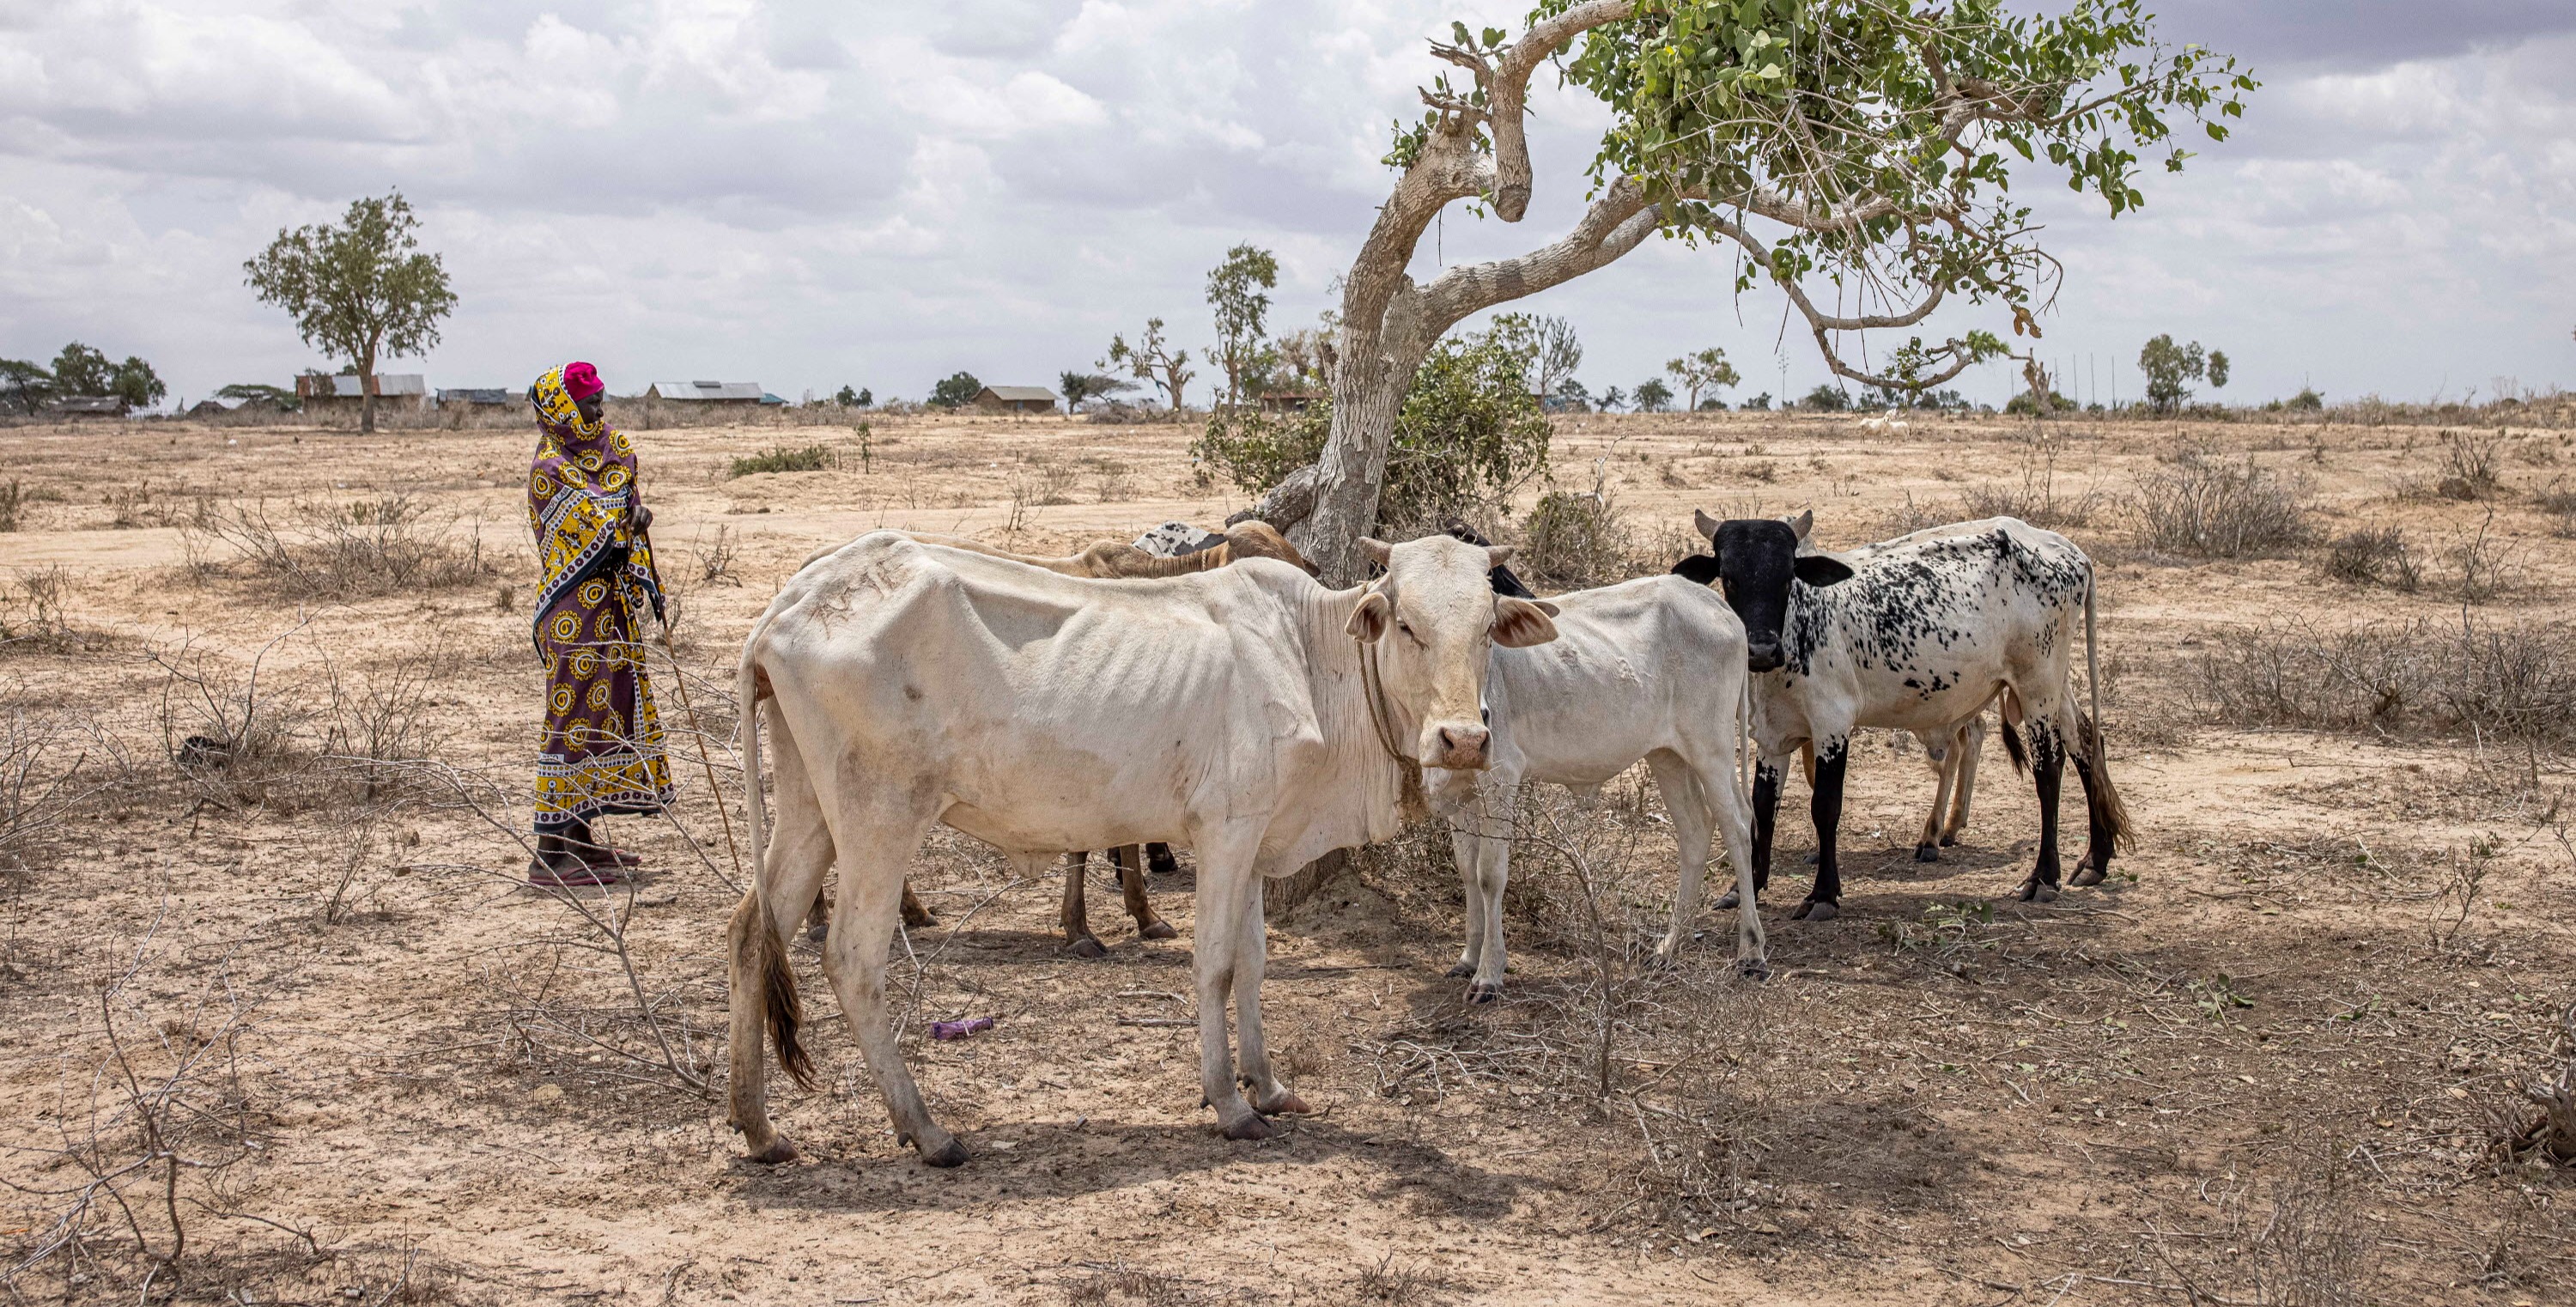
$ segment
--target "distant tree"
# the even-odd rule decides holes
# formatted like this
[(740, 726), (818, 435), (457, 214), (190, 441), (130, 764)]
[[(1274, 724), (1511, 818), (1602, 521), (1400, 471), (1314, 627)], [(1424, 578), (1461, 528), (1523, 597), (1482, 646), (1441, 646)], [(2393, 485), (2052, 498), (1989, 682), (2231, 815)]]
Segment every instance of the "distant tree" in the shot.
[(1734, 386), (1741, 381), (1740, 373), (1727, 361), (1723, 349), (1713, 347), (1667, 362), (1666, 371), (1682, 384), (1688, 395), (1688, 407), (1695, 411), (1701, 408), (1702, 391)]
[(1304, 389), (1329, 387), (1336, 358), (1335, 337), (1330, 327), (1299, 329), (1282, 336), (1274, 342), (1276, 376), (1273, 389)]
[(263, 301), (279, 306), (294, 318), (304, 341), (348, 362), (360, 381), (362, 431), (374, 431), (376, 365), (380, 359), (422, 354), (439, 344), (438, 324), (457, 304), (439, 255), (418, 252), (417, 222), (408, 203), (398, 192), (352, 202), (340, 225), (317, 224), (279, 233), (268, 249), (245, 263), (246, 281)]
[(1660, 379), (1650, 378), (1638, 384), (1634, 393), (1634, 401), (1637, 412), (1665, 412), (1670, 406), (1674, 394)]
[(1827, 412), (1841, 412), (1852, 408), (1852, 397), (1841, 389), (1830, 384), (1819, 384), (1802, 402), (1803, 406), (1811, 410)]
[(115, 397), (138, 409), (156, 404), (168, 391), (148, 362), (130, 355), (121, 363), (112, 363), (105, 353), (76, 341), (67, 344), (56, 359), (52, 370), (55, 392), (64, 395)]
[(2323, 407), (2323, 396), (2312, 388), (2304, 387), (2301, 391), (2287, 402), (2287, 407), (2293, 410), (2304, 411), (2320, 411)]
[(1209, 273), (1205, 296), (1212, 310), (1217, 337), (1216, 359), (1226, 375), (1226, 404), (1234, 406), (1255, 395), (1275, 364), (1276, 356), (1266, 339), (1266, 314), (1271, 302), (1264, 290), (1275, 288), (1278, 268), (1274, 254), (1247, 243), (1231, 248), (1224, 261)]
[(834, 402), (841, 407), (852, 407), (865, 408), (872, 407), (874, 402), (872, 392), (866, 388), (860, 388), (854, 391), (850, 386), (845, 385), (834, 395)]
[(2146, 343), (2139, 357), (2139, 367), (2148, 379), (2147, 396), (2152, 407), (2161, 412), (2174, 412), (2193, 392), (2183, 384), (2189, 380), (2207, 378), (2214, 387), (2224, 387), (2228, 371), (2228, 363), (2223, 353), (2207, 353), (2197, 341), (2177, 347), (2170, 334), (2160, 334)]
[(54, 377), (42, 366), (28, 361), (0, 359), (0, 411), (14, 411), (24, 414), (32, 414), (55, 393)]
[(1600, 410), (1606, 412), (1614, 411), (1629, 404), (1629, 398), (1620, 386), (1612, 385), (1603, 391), (1596, 402)]
[(1766, 411), (1770, 408), (1772, 396), (1766, 391), (1750, 397), (1743, 401), (1740, 407), (1748, 411)]
[(1183, 411), (1185, 386), (1196, 374), (1188, 368), (1189, 354), (1187, 350), (1171, 351), (1163, 337), (1164, 321), (1158, 317), (1148, 321), (1138, 343), (1132, 347), (1120, 336), (1115, 336), (1106, 358), (1095, 365), (1105, 371), (1124, 369), (1138, 380), (1151, 383), (1164, 392), (1174, 415)]
[(1723, 411), (1728, 407), (1723, 399), (1715, 396), (1710, 396), (1700, 402), (1696, 411)]
[(1097, 372), (1066, 370), (1060, 374), (1059, 387), (1066, 401), (1068, 411), (1083, 400), (1105, 398), (1120, 393), (1137, 389), (1137, 383), (1127, 379)]
[(1543, 405), (1552, 411), (1588, 412), (1594, 407), (1593, 399), (1586, 387), (1573, 377), (1568, 376), (1560, 380), (1553, 389), (1547, 392)]
[(213, 393), (219, 398), (247, 401), (264, 401), (282, 410), (293, 411), (301, 408), (301, 400), (292, 390), (262, 383), (231, 383), (220, 388)]
[(971, 403), (984, 388), (984, 384), (970, 372), (962, 370), (934, 385), (927, 403), (936, 407), (955, 409)]

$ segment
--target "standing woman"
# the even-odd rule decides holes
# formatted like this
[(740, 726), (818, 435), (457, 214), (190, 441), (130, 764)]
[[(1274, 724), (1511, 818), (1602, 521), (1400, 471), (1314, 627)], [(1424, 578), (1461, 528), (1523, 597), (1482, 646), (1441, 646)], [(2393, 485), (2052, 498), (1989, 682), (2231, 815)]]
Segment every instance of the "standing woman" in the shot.
[(604, 425), (604, 385), (592, 364), (575, 362), (545, 373), (530, 390), (540, 435), (529, 480), (529, 512), (544, 575), (532, 636), (547, 672), (546, 711), (533, 807), (537, 849), (528, 871), (531, 884), (552, 887), (618, 883), (639, 859), (609, 846), (591, 826), (603, 814), (657, 814), (673, 799), (638, 629), (646, 613), (663, 618), (663, 599), (645, 535), (652, 516), (640, 503), (637, 461), (629, 435)]

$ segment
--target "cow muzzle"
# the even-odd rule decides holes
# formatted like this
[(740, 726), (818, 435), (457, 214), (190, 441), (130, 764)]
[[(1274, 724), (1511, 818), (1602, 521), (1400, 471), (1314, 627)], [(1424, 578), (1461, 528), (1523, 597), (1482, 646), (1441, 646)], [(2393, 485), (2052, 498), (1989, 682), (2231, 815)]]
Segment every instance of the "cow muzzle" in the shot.
[(1435, 726), (1427, 734), (1423, 766), (1455, 770), (1484, 770), (1490, 766), (1490, 748), (1491, 732), (1481, 723), (1451, 722)]
[(1767, 642), (1757, 641), (1748, 642), (1747, 654), (1749, 671), (1758, 673), (1776, 670), (1782, 665), (1780, 646), (1776, 640)]

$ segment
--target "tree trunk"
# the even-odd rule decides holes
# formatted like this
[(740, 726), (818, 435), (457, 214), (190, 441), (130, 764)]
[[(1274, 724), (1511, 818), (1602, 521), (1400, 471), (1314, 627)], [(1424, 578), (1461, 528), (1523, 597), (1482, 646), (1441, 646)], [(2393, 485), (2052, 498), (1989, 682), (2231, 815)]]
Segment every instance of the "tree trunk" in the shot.
[(1356, 541), (1374, 529), (1395, 425), (1406, 392), (1426, 350), (1377, 338), (1379, 333), (1347, 330), (1334, 382), (1330, 434), (1316, 466), (1316, 494), (1311, 513), (1289, 533), (1293, 542), (1320, 571), (1325, 584), (1344, 588), (1365, 578)]
[(375, 429), (375, 364), (373, 354), (370, 352), (359, 360), (359, 376), (361, 391), (361, 433), (373, 433)]

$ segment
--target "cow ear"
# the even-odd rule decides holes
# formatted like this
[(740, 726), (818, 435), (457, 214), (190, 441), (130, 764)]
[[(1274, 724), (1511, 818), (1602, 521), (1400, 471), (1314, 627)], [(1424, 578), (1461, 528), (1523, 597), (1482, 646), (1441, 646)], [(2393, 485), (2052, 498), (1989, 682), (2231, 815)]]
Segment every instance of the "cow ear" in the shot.
[(1794, 571), (1797, 579), (1811, 586), (1820, 587), (1834, 585), (1851, 578), (1855, 574), (1850, 567), (1826, 555), (1806, 555), (1796, 559)]
[(1391, 619), (1391, 604), (1383, 592), (1373, 589), (1366, 594), (1355, 608), (1346, 625), (1346, 632), (1361, 643), (1374, 643), (1383, 637)]
[(1808, 540), (1813, 526), (1813, 509), (1803, 510), (1797, 517), (1788, 520), (1788, 524), (1792, 529), (1796, 538), (1802, 542)]
[(1555, 605), (1543, 602), (1503, 597), (1497, 599), (1491, 633), (1495, 643), (1507, 647), (1526, 647), (1546, 643), (1556, 638), (1557, 630), (1551, 619), (1559, 610)]
[(1368, 537), (1361, 537), (1358, 542), (1361, 551), (1371, 562), (1382, 568), (1388, 566), (1391, 556), (1391, 546), (1384, 541)]
[(1719, 560), (1713, 555), (1700, 555), (1694, 554), (1679, 560), (1671, 569), (1672, 574), (1682, 576), (1699, 585), (1713, 584), (1719, 577)]
[(1702, 510), (1694, 509), (1693, 516), (1695, 529), (1704, 537), (1714, 541), (1722, 522), (1711, 517)]
[(1489, 569), (1504, 567), (1517, 552), (1517, 547), (1508, 545), (1487, 546), (1487, 564)]

